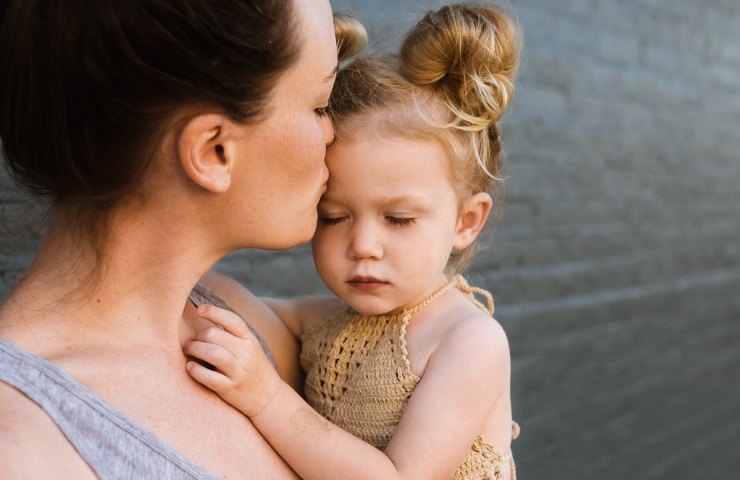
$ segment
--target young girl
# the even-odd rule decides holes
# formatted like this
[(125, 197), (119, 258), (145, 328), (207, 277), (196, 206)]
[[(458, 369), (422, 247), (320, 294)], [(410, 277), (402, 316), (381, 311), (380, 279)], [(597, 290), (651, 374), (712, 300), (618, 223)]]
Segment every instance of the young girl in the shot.
[[(489, 293), (469, 287), (460, 275), (448, 277), (446, 271), (460, 271), (492, 208), (490, 186), (498, 180), (501, 148), (497, 124), (511, 99), (519, 52), (519, 33), (514, 20), (500, 7), (453, 5), (428, 14), (406, 37), (397, 60), (359, 59), (339, 71), (330, 103), (337, 136), (326, 155), (331, 180), (319, 206), (319, 224), (312, 244), (315, 263), (322, 280), (344, 303), (315, 297), (291, 301), (267, 300), (302, 343), (301, 364), (306, 372), (305, 400), (282, 381), (268, 364), (258, 343), (238, 316), (212, 306), (200, 305), (198, 313), (220, 326), (203, 330), (185, 352), (216, 367), (213, 371), (191, 360), (187, 368), (191, 375), (244, 413), (301, 477), (312, 479), (506, 479), (516, 477), (509, 444), (518, 429), (511, 419), (509, 350), (504, 330), (490, 315), (494, 306)], [(483, 293), (487, 306), (474, 299), (473, 292)]]

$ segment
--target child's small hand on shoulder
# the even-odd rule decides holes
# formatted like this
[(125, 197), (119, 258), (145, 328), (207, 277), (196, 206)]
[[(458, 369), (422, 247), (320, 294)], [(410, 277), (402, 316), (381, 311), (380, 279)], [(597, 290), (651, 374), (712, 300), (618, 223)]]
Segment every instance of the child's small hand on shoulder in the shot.
[(211, 305), (203, 304), (197, 307), (197, 314), (215, 324), (197, 332), (195, 338), (183, 347), (184, 352), (188, 355), (212, 365), (215, 369), (214, 371), (192, 360), (188, 361), (186, 367), (188, 372), (195, 380), (214, 391), (227, 402), (233, 405), (248, 416), (256, 415), (266, 407), (279, 389), (282, 381), (266, 356), (259, 342), (249, 330), (243, 319), (233, 312)]

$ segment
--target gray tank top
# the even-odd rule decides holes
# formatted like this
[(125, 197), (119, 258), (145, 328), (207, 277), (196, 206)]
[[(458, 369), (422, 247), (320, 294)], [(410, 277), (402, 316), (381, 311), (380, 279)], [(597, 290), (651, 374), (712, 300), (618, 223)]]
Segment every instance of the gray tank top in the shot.
[[(135, 423), (62, 370), (41, 358), (24, 351), (0, 338), (0, 380), (14, 387), (40, 406), (49, 416), (101, 480), (118, 479), (125, 480), (150, 478), (159, 480), (200, 479), (213, 480), (217, 477), (191, 461), (146, 429)], [(191, 295), (191, 301), (197, 305), (205, 301), (230, 308), (212, 292), (199, 285)]]
[(153, 434), (128, 418), (60, 369), (40, 358), (18, 348), (4, 340), (0, 339), (0, 380), (14, 387), (40, 406), (51, 418), (100, 479), (206, 479), (210, 480), (218, 478), (176, 451)]

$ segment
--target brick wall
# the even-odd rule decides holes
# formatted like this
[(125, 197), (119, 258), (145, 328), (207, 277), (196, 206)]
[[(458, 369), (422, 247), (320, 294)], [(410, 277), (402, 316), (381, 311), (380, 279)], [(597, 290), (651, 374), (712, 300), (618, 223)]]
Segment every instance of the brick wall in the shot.
[[(469, 279), (495, 292), (498, 318), (507, 329), (512, 347), (514, 414), (522, 426), (522, 436), (514, 444), (521, 479), (613, 479), (732, 478), (740, 468), (740, 387), (735, 386), (740, 370), (740, 146), (740, 3), (728, 0), (654, 2), (646, 0), (511, 0), (527, 36), (518, 94), (504, 125), (509, 180), (502, 219), (485, 235), (486, 249), (475, 258)], [(321, 291), (306, 247), (289, 252), (237, 252), (217, 266), (261, 293), (288, 295)], [(39, 238), (39, 208), (0, 179), (0, 295), (4, 295), (26, 265)], [(335, 10), (353, 13), (367, 23), (378, 50), (389, 49), (424, 10), (442, 2), (334, 0)]]

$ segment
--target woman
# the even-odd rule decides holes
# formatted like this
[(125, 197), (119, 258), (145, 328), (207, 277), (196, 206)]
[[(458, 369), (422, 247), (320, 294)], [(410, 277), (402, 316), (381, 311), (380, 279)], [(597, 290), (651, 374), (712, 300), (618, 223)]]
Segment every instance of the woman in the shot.
[[(0, 466), (4, 478), (295, 478), (294, 474), (244, 416), (187, 377), (182, 348), (200, 325), (192, 303), (215, 298), (206, 288), (190, 291), (215, 262), (236, 248), (286, 248), (309, 240), (316, 225), (316, 205), (328, 179), (323, 155), (334, 134), (325, 112), (338, 61), (328, 0), (265, 0), (258, 2), (227, 0), (156, 0), (76, 2), (18, 0), (5, 7), (0, 42), (1, 137), (10, 172), (18, 183), (53, 202), (47, 234), (29, 271), (0, 308)], [(208, 275), (204, 285), (235, 305), (283, 356), (277, 356), (278, 369), (288, 378), (295, 369), (295, 348), (284, 328), (251, 296), (230, 280)]]

